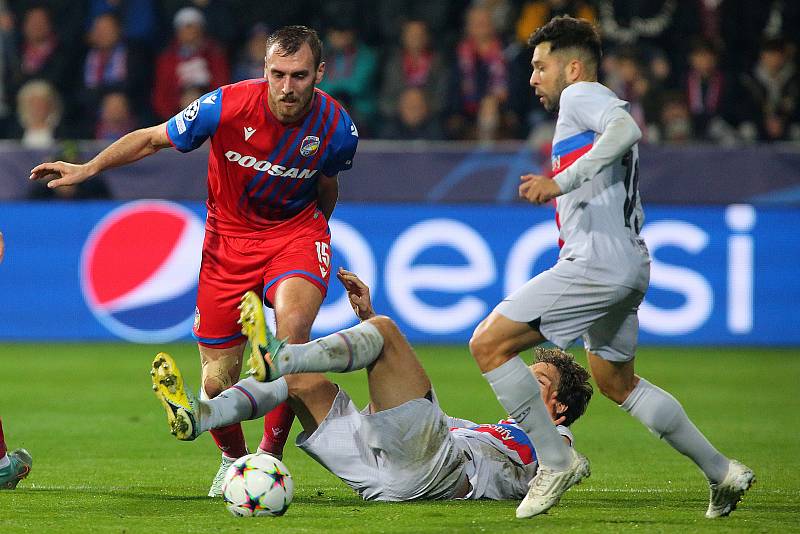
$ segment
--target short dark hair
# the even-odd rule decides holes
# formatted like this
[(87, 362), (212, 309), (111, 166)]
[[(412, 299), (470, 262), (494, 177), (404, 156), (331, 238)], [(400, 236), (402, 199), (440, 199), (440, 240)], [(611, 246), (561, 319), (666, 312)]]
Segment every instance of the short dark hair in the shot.
[(590, 375), (588, 371), (575, 361), (571, 354), (556, 348), (545, 349), (537, 347), (534, 352), (536, 361), (553, 365), (559, 372), (560, 376), (556, 400), (567, 407), (565, 411), (557, 414), (557, 416), (565, 416), (563, 426), (568, 426), (583, 415), (593, 394), (593, 389), (589, 381)]
[(551, 46), (551, 52), (564, 49), (575, 48), (587, 54), (597, 69), (599, 65), (602, 54), (600, 37), (598, 31), (589, 21), (564, 15), (552, 18), (549, 22), (535, 31), (528, 40), (528, 46), (534, 48), (541, 43), (549, 42)]
[(296, 25), (283, 27), (275, 31), (268, 36), (266, 44), (267, 54), (274, 44), (283, 56), (288, 56), (294, 54), (306, 43), (310, 46), (313, 56), (315, 64), (315, 68), (319, 66), (322, 60), (322, 44), (317, 32), (313, 29), (306, 26)]

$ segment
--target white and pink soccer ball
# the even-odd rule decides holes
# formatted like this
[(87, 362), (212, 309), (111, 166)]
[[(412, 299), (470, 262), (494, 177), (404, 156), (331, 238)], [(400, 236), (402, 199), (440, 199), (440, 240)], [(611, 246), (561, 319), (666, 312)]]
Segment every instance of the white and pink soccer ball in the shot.
[(234, 515), (239, 517), (260, 516), (281, 516), (286, 512), (293, 496), (294, 482), (287, 468), (280, 460), (265, 454), (249, 454), (238, 459), (228, 469), (223, 486), (224, 501), (228, 510)]

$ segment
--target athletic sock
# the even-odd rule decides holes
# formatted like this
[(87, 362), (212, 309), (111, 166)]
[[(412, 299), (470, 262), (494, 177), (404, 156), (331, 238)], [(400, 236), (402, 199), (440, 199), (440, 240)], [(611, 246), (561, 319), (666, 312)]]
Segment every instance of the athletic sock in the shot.
[(262, 439), (259, 445), (259, 449), (272, 455), (281, 458), (295, 414), (287, 402), (283, 402), (276, 407), (267, 414), (264, 419), (264, 430)]
[[(213, 436), (216, 431), (238, 426), (241, 435), (241, 427), (238, 422), (259, 418), (287, 399), (288, 395), (288, 387), (284, 378), (272, 382), (264, 383), (251, 378), (245, 378), (213, 399), (201, 400), (201, 415), (199, 425), (201, 431), (210, 430)], [(242, 448), (245, 440), (242, 436)]]
[(276, 364), (281, 375), (296, 373), (315, 372), (347, 372), (364, 368), (376, 360), (382, 350), (384, 340), (378, 329), (368, 321), (355, 326), (305, 344), (287, 345), (279, 353)]
[(226, 426), (219, 427), (211, 429), (210, 432), (216, 444), (224, 456), (232, 458), (240, 458), (248, 453), (241, 425), (237, 423)]
[(620, 407), (644, 424), (652, 433), (668, 442), (676, 450), (693, 460), (704, 473), (711, 483), (720, 483), (726, 475), (730, 460), (718, 452), (689, 419), (680, 403), (669, 393), (641, 378), (637, 385)]
[(557, 430), (541, 398), (539, 384), (521, 357), (517, 356), (483, 375), (494, 391), (499, 401), (506, 411), (526, 433), (533, 443), (539, 463), (556, 471), (566, 470), (571, 465), (572, 457), (570, 450)]
[[(215, 407), (219, 410), (220, 405), (226, 405), (230, 403), (226, 399), (213, 403), (201, 386), (198, 407), (198, 424), (200, 432), (209, 431), (213, 439), (223, 455), (233, 458), (238, 458), (248, 453), (242, 429), (239, 421), (247, 419), (224, 419), (218, 416)], [(225, 390), (219, 395), (215, 399), (225, 394), (229, 390)]]

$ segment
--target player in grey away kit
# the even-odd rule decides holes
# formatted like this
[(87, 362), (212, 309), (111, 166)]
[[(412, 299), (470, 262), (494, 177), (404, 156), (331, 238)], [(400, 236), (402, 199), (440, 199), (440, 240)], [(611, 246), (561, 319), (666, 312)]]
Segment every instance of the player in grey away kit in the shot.
[(518, 194), (533, 204), (544, 204), (556, 198), (561, 250), (557, 265), (535, 277), (500, 303), (476, 329), (470, 342), (470, 350), (503, 407), (529, 436), (537, 452), (540, 467), (516, 513), (519, 518), (532, 517), (554, 506), (566, 490), (590, 474), (587, 459), (565, 445), (552, 424), (531, 377), (518, 353), (548, 340), (563, 349), (582, 336), (593, 375), (601, 392), (699, 466), (710, 482), (710, 502), (705, 516), (711, 518), (729, 515), (755, 478), (751, 469), (719, 453), (690, 421), (680, 403), (668, 393), (635, 374), (634, 359), (638, 333), (638, 309), (649, 284), (650, 257), (639, 232), (644, 220), (638, 189), (638, 141), (642, 134), (628, 112), (628, 104), (596, 80), (601, 55), (599, 35), (589, 22), (568, 17), (556, 17), (535, 32), (528, 41), (533, 50), (531, 84), (545, 109), (558, 114), (552, 152), (553, 179), (535, 175), (523, 175)]
[[(354, 274), (341, 269), (337, 274), (361, 323), (305, 344), (289, 344), (276, 340), (267, 327), (260, 298), (250, 291), (242, 300), (241, 323), (251, 343), (253, 374), (211, 400), (193, 399), (185, 387), (175, 361), (165, 353), (158, 354), (153, 363), (153, 389), (165, 409), (171, 430), (178, 439), (191, 440), (209, 429), (259, 417), (287, 398), (304, 427), (296, 445), (367, 500), (392, 501), (457, 499), (521, 499), (538, 467), (536, 453), (526, 433), (511, 419), (492, 424), (478, 424), (446, 415), (440, 407), (433, 386), (411, 346), (391, 319), (374, 313), (368, 287)], [(583, 414), (592, 394), (588, 372), (573, 360), (572, 356), (558, 349), (536, 349), (536, 362), (526, 370), (538, 383), (537, 389), (552, 418), (545, 424), (554, 427), (567, 447), (574, 440), (568, 426)], [(366, 368), (370, 399), (368, 408), (360, 411), (346, 393), (318, 372), (350, 372)], [(299, 373), (315, 373), (312, 379), (297, 380)]]

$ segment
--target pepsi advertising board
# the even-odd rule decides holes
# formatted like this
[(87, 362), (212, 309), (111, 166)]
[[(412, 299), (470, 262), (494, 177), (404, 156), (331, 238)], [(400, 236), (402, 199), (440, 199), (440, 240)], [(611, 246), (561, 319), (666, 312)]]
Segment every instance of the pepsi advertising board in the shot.
[[(1, 203), (0, 227), (6, 238), (6, 259), (0, 266), (0, 341), (83, 340), (123, 340), (141, 343), (161, 343), (176, 340), (190, 341), (203, 236), (204, 204), (145, 200), (126, 203), (102, 202), (64, 203)], [(506, 295), (555, 262), (557, 255), (557, 234), (552, 208), (523, 205), (365, 205), (340, 204), (331, 223), (334, 272), (341, 265), (358, 273), (371, 287), (376, 311), (392, 316), (412, 342), (466, 343), (477, 323)], [(647, 221), (642, 231), (652, 255), (651, 285), (640, 313), (641, 344), (703, 344), (800, 345), (800, 270), (800, 211), (788, 209), (757, 209), (747, 205), (696, 208), (646, 207)], [(328, 295), (313, 329), (315, 337), (355, 324), (356, 320), (339, 282), (332, 276)]]

